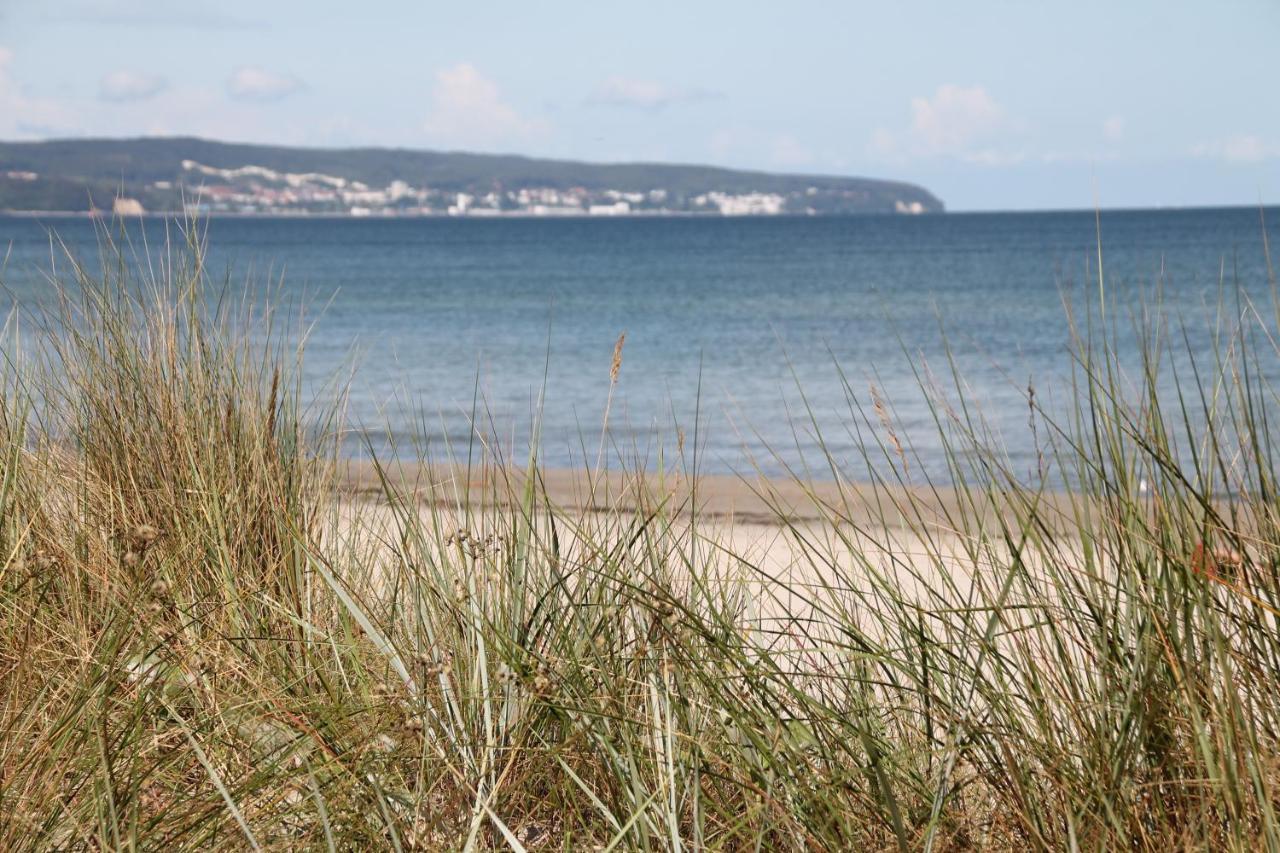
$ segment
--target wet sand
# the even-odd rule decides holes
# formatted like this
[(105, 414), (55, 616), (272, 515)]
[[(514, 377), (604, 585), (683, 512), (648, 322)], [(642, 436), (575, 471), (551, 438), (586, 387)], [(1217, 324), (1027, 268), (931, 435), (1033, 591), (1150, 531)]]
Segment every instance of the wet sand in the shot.
[[(737, 525), (774, 526), (838, 521), (858, 528), (933, 526), (953, 530), (960, 515), (990, 517), (990, 509), (972, 494), (950, 489), (894, 484), (877, 487), (866, 484), (725, 475), (702, 475), (695, 481), (683, 476), (609, 471), (597, 473), (553, 469), (538, 472), (539, 501), (566, 512), (603, 511), (621, 512), (662, 507), (670, 515), (689, 515), (695, 507), (699, 518)], [(523, 469), (486, 466), (469, 469), (447, 464), (392, 462), (380, 468), (365, 460), (344, 461), (339, 481), (343, 497), (378, 501), (385, 497), (384, 482), (428, 505), (481, 508), (506, 506), (525, 493), (527, 474)], [(1070, 498), (1062, 494), (1048, 494), (1042, 499), (1041, 511), (1048, 516), (1070, 512)]]

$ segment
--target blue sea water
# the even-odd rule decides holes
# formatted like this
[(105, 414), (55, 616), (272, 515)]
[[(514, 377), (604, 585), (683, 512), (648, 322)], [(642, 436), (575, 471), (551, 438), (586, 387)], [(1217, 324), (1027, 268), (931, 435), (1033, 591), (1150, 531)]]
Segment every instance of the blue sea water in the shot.
[[(430, 455), (464, 454), (477, 412), (479, 433), (503, 452), (522, 460), (541, 394), (541, 459), (554, 467), (595, 461), (615, 340), (626, 333), (621, 370), (611, 406), (607, 459), (656, 464), (659, 446), (670, 462), (682, 435), (687, 463), (696, 445), (700, 470), (726, 472), (818, 462), (815, 422), (826, 448), (857, 477), (862, 448), (887, 437), (872, 409), (876, 395), (890, 408), (895, 433), (921, 455), (915, 465), (938, 475), (945, 470), (939, 438), (919, 382), (950, 383), (946, 341), (971, 399), (999, 431), (1016, 471), (1038, 465), (1025, 396), (1029, 381), (1047, 401), (1066, 393), (1071, 369), (1066, 306), (1081, 310), (1097, 298), (1098, 224), (1092, 211), (903, 217), (427, 220), (215, 219), (207, 223), (211, 270), (234, 280), (283, 278), (283, 298), (309, 307), (308, 388), (323, 394), (324, 380), (355, 365), (348, 407), (348, 452), (389, 451), (388, 434), (409, 454), (413, 435)], [(1159, 285), (1168, 317), (1189, 323), (1191, 347), (1209, 352), (1206, 319), (1237, 285), (1270, 307), (1264, 233), (1279, 246), (1280, 210), (1239, 209), (1103, 211), (1099, 224), (1107, 289), (1122, 305), (1135, 306)], [(94, 224), (86, 219), (0, 218), (4, 298), (35, 305), (47, 290), (51, 230), (78, 255), (96, 255)], [(133, 238), (162, 243), (165, 223), (152, 218), (129, 225)]]

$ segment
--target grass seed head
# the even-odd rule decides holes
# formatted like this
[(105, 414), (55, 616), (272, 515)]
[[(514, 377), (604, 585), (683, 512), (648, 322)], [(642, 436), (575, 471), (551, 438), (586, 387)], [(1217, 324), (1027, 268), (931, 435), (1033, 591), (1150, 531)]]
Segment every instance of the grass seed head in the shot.
[(130, 531), (128, 537), (131, 543), (142, 551), (155, 542), (160, 537), (160, 530), (151, 524), (142, 523), (134, 526)]
[(611, 384), (616, 384), (619, 374), (622, 361), (622, 352), (626, 334), (625, 331), (619, 335), (614, 347), (610, 371), (610, 380)]

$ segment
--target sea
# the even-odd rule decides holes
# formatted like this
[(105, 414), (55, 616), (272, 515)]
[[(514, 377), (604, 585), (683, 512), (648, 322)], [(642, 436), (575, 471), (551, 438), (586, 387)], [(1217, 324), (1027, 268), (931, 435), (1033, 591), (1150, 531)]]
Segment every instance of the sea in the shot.
[[(1142, 317), (1156, 318), (1187, 353), (1209, 359), (1215, 334), (1252, 306), (1277, 326), (1266, 244), (1280, 245), (1280, 208), (1228, 208), (826, 217), (482, 219), (215, 218), (198, 224), (208, 244), (207, 270), (214, 285), (268, 292), (290, 334), (307, 335), (302, 386), (314, 412), (343, 397), (341, 447), (352, 456), (498, 459), (523, 465), (533, 447), (544, 466), (675, 467), (709, 473), (866, 477), (884, 462), (911, 481), (949, 476), (944, 437), (978, 421), (1011, 470), (1033, 478), (1042, 470), (1051, 425), (1030, 416), (1029, 393), (1049, 412), (1070, 412), (1076, 335), (1111, 328), (1123, 361), (1136, 371)], [(51, 296), (50, 275), (67, 276), (67, 252), (95, 265), (103, 227), (125, 237), (139, 264), (177, 234), (177, 225), (156, 217), (109, 223), (76, 218), (0, 217), (0, 307), (11, 311), (10, 328)]]

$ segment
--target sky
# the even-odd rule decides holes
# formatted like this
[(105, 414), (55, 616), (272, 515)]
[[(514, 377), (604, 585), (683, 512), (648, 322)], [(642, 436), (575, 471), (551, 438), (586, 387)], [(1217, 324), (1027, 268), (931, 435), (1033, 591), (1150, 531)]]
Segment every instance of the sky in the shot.
[(583, 160), (687, 162), (766, 170), (892, 178), (923, 184), (955, 211), (1280, 203), (1280, 113), (1274, 96), (1280, 29), (1280, 0), (1003, 2), (897, 2), (690, 0), (641, 3), (345, 0), (184, 0), (0, 0), (0, 140), (85, 136), (194, 135), (223, 140), (314, 146), (381, 146), (513, 153)]

